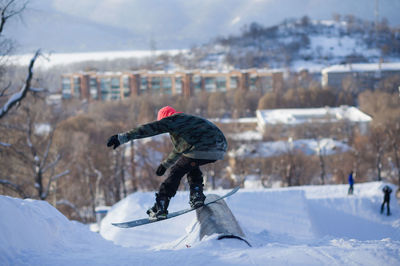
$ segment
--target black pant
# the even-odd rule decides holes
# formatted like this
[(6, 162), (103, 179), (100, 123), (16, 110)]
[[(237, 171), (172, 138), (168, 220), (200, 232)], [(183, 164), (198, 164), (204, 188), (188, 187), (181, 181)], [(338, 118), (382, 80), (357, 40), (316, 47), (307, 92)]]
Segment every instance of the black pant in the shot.
[(353, 194), (353, 184), (350, 184), (350, 186), (348, 190), (348, 194), (351, 195)]
[(199, 166), (215, 162), (215, 160), (194, 159), (183, 156), (172, 166), (166, 179), (161, 185), (159, 191), (159, 195), (164, 195), (170, 197), (174, 197), (178, 188), (181, 180), (184, 175), (187, 174), (188, 183), (191, 187), (197, 185), (203, 185), (203, 176)]
[(384, 206), (386, 203), (387, 209), (387, 215), (390, 215), (390, 199), (384, 199), (384, 200), (381, 206), (381, 213), (385, 212), (384, 211)]

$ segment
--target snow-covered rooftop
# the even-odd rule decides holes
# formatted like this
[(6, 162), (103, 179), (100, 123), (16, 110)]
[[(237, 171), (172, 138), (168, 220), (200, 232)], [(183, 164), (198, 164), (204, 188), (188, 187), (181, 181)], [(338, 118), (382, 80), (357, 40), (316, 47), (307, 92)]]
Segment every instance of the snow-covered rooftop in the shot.
[(349, 64), (337, 65), (333, 65), (322, 70), (322, 74), (336, 72), (360, 72), (379, 71), (377, 70), (384, 71), (400, 71), (400, 62), (395, 62), (391, 63), (377, 63)]
[(259, 126), (265, 126), (269, 124), (280, 124), (295, 125), (304, 123), (319, 122), (334, 122), (342, 120), (348, 120), (352, 122), (370, 122), (372, 118), (355, 107), (345, 106), (339, 107), (312, 108), (290, 109), (279, 109), (257, 110), (256, 112)]
[(215, 118), (211, 119), (211, 121), (219, 123), (227, 124), (234, 123), (239, 123), (243, 124), (250, 123), (257, 123), (257, 118), (255, 117), (246, 117), (244, 118), (233, 119), (231, 118)]
[(326, 138), (321, 140), (309, 139), (302, 139), (291, 141), (285, 141), (263, 142), (255, 144), (242, 144), (237, 150), (232, 150), (227, 154), (231, 157), (238, 158), (264, 158), (282, 155), (292, 150), (302, 151), (301, 152), (307, 155), (314, 155), (320, 152), (324, 155), (332, 155), (337, 153), (349, 151), (351, 148), (346, 144), (342, 142), (333, 140), (333, 139)]

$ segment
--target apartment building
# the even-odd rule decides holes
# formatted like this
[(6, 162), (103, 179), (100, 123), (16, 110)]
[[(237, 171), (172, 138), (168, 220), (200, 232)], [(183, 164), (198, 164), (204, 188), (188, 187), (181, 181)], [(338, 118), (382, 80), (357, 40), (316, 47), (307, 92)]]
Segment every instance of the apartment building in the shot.
[(283, 85), (283, 71), (279, 70), (253, 69), (248, 70), (216, 71), (203, 71), (199, 70), (168, 72), (164, 71), (146, 71), (124, 72), (82, 72), (66, 74), (62, 75), (61, 90), (63, 99), (68, 99), (73, 98), (104, 101), (113, 100), (125, 99), (133, 96), (146, 94), (155, 95), (182, 95), (189, 97), (202, 91), (211, 92), (225, 92), (230, 90), (241, 89), (251, 91), (258, 90), (264, 93), (266, 92), (280, 90)]
[(335, 65), (322, 69), (322, 85), (323, 87), (327, 86), (338, 89), (342, 89), (344, 85), (344, 81), (352, 82), (356, 85), (358, 92), (368, 89), (375, 89), (378, 84), (381, 80), (394, 75), (400, 75), (400, 63), (368, 63), (363, 64), (355, 64)]

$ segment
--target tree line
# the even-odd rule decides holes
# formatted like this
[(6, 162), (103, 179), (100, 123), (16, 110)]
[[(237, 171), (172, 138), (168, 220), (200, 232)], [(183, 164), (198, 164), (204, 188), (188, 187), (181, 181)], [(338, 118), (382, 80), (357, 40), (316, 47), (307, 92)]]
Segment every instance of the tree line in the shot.
[[(170, 105), (181, 111), (211, 118), (226, 116), (254, 115), (254, 111), (263, 104), (264, 98), (272, 97), (273, 93), (267, 93), (260, 98), (259, 95), (237, 91), (228, 93), (208, 93), (200, 94), (188, 99), (177, 96), (141, 96), (126, 101), (89, 103), (76, 100), (63, 102), (62, 106), (48, 106), (44, 97), (29, 95), (23, 100), (26, 102), (1, 119), (0, 128), (2, 145), (0, 147), (0, 193), (24, 198), (29, 197), (48, 201), (71, 218), (86, 221), (93, 221), (95, 206), (113, 204), (135, 191), (152, 191), (157, 189), (163, 179), (155, 175), (154, 171), (162, 157), (171, 150), (171, 145), (166, 135), (147, 141), (134, 141), (115, 151), (108, 149), (105, 144), (108, 137), (119, 132), (126, 131), (142, 123), (153, 121), (159, 108), (166, 105)], [(260, 175), (266, 187), (275, 181), (279, 181), (285, 186), (332, 183), (345, 183), (347, 172), (355, 170), (357, 182), (385, 179), (395, 183), (400, 183), (400, 163), (399, 159), (400, 131), (400, 104), (399, 95), (376, 91), (368, 91), (360, 94), (357, 100), (361, 109), (373, 117), (368, 135), (362, 135), (345, 122), (324, 127), (309, 125), (305, 125), (297, 129), (293, 138), (307, 137), (318, 139), (324, 135), (346, 140), (352, 151), (330, 156), (323, 154), (313, 157), (307, 156), (295, 150), (288, 149), (287, 153), (271, 158), (259, 158), (253, 161), (245, 159), (233, 166), (228, 158), (217, 165), (204, 169), (209, 185), (213, 187), (222, 186), (226, 187), (243, 183), (247, 175), (254, 174)], [(266, 133), (264, 140), (273, 141), (282, 139), (279, 131)], [(242, 129), (219, 124), (226, 135), (243, 131)], [(244, 143), (228, 137), (230, 150)], [(296, 90), (293, 100), (311, 96), (302, 94), (302, 90)], [(302, 105), (298, 101), (296, 107), (311, 107)], [(184, 182), (180, 188), (184, 189), (188, 185)]]

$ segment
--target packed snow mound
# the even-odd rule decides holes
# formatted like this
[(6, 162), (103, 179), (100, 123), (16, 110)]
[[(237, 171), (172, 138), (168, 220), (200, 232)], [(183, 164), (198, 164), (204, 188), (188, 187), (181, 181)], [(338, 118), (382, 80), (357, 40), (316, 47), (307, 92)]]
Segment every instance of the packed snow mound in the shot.
[[(264, 265), (324, 265), (333, 264), (346, 265), (350, 264), (373, 265), (400, 265), (400, 207), (392, 192), (391, 209), (393, 214), (389, 216), (380, 214), (380, 207), (383, 197), (382, 189), (385, 183), (374, 182), (354, 185), (354, 195), (347, 195), (348, 185), (309, 186), (273, 189), (243, 189), (225, 200), (253, 247), (248, 247), (244, 242), (233, 239), (217, 240), (216, 234), (199, 241), (200, 228), (194, 212), (164, 221), (129, 229), (123, 229), (111, 226), (111, 222), (120, 222), (145, 217), (145, 210), (152, 205), (154, 200), (154, 193), (146, 192), (133, 193), (113, 206), (102, 222), (100, 234), (91, 232), (88, 227), (77, 222), (70, 221), (48, 203), (34, 200), (24, 200), (0, 196), (0, 259), (1, 265), (187, 265), (247, 265), (251, 264)], [(188, 207), (188, 191), (178, 192), (171, 202), (170, 212)], [(225, 194), (227, 190), (206, 191), (206, 194)], [(393, 191), (397, 188), (392, 185)]]
[[(260, 233), (266, 232), (275, 239), (287, 238), (302, 242), (312, 241), (324, 237), (347, 237), (362, 240), (379, 240), (385, 238), (400, 240), (400, 226), (398, 205), (392, 199), (392, 217), (383, 217), (379, 212), (383, 197), (382, 190), (384, 183), (376, 182), (355, 185), (354, 195), (347, 196), (348, 185), (309, 186), (273, 189), (243, 189), (225, 200), (242, 228), (250, 238)], [(154, 202), (154, 193), (145, 193), (139, 192), (131, 195), (114, 206), (102, 222), (101, 235), (119, 245), (130, 247), (154, 247), (154, 234), (158, 242), (163, 242), (162, 248), (175, 248), (195, 245), (199, 240), (199, 232), (195, 212), (161, 222), (139, 227), (132, 229), (122, 229), (111, 226), (111, 222), (120, 222), (142, 218), (146, 216), (145, 212)], [(188, 200), (189, 196), (187, 192), (180, 192), (171, 200), (170, 211), (176, 211), (188, 207)], [(212, 191), (208, 192), (223, 195), (226, 191)], [(179, 237), (179, 246), (174, 240)], [(185, 246), (181, 243), (186, 238)], [(256, 242), (264, 240), (255, 238)]]

